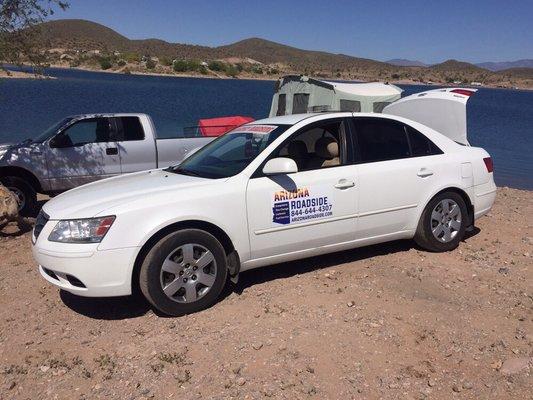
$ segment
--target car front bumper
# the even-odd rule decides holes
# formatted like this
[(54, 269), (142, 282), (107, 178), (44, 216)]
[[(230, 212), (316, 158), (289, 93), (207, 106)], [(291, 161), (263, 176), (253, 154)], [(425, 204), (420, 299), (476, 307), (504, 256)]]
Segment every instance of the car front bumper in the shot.
[[(51, 243), (40, 238), (38, 242), (32, 247), (33, 255), (39, 266), (39, 270), (44, 279), (56, 286), (64, 290), (77, 295), (89, 297), (106, 297), (130, 295), (132, 291), (132, 274), (135, 258), (138, 252), (138, 248), (126, 248), (102, 251), (97, 250), (97, 245), (74, 245), (53, 243), (52, 247), (64, 247), (66, 251), (52, 250), (39, 245), (39, 242)], [(68, 246), (76, 246), (78, 251), (72, 251)], [(80, 252), (79, 246), (88, 246)]]

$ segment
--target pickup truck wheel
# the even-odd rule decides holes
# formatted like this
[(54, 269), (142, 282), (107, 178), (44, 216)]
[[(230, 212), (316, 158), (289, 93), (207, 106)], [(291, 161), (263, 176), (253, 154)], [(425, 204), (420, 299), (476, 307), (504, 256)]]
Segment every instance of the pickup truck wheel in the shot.
[(139, 283), (142, 293), (151, 304), (158, 310), (169, 315), (178, 316), (196, 312), (209, 307), (215, 303), (226, 283), (227, 277), (227, 268), (225, 252), (219, 241), (209, 233), (196, 229), (185, 229), (167, 235), (154, 244), (145, 258), (140, 270)]
[(424, 249), (435, 252), (443, 252), (455, 249), (464, 236), (468, 219), (468, 211), (465, 203), (462, 197), (458, 194), (454, 192), (443, 192), (434, 197), (428, 204), (422, 214), (415, 236), (415, 242)]
[(19, 215), (29, 217), (35, 216), (37, 209), (37, 197), (36, 192), (31, 185), (22, 179), (18, 177), (6, 177), (1, 179), (2, 184), (7, 188), (14, 194), (17, 199), (18, 204), (19, 208)]

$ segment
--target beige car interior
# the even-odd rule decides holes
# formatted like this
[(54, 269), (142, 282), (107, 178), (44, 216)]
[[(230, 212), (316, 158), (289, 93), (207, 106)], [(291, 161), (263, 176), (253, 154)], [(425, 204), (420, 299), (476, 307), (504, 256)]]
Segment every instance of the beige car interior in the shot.
[(321, 127), (309, 130), (299, 135), (280, 150), (279, 156), (284, 157), (288, 157), (292, 159), (296, 162), (299, 171), (303, 171), (317, 169), (325, 167), (336, 166), (340, 165), (340, 153), (338, 137), (338, 132), (328, 130)]

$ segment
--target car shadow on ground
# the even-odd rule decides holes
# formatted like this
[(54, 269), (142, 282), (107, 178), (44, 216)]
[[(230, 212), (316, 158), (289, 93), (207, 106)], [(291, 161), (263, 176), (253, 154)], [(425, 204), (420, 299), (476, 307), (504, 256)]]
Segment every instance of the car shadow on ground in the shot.
[(242, 272), (239, 277), (239, 282), (233, 286), (233, 292), (240, 294), (247, 288), (258, 284), (308, 273), (330, 267), (362, 260), (378, 256), (407, 251), (413, 248), (413, 242), (408, 240), (400, 240), (391, 242), (348, 250), (288, 262)]
[(151, 310), (149, 303), (140, 295), (100, 298), (81, 297), (62, 290), (60, 290), (60, 297), (63, 303), (69, 308), (75, 312), (93, 319), (106, 320), (117, 320), (128, 319), (143, 316)]
[[(246, 289), (259, 284), (311, 272), (329, 267), (363, 260), (378, 256), (407, 251), (418, 248), (412, 240), (400, 240), (375, 245), (317, 256), (246, 271), (240, 274), (238, 283), (227, 285), (219, 299), (220, 302), (233, 293), (239, 295)], [(151, 311), (162, 318), (166, 316), (154, 310), (146, 300), (139, 294), (131, 296), (103, 298), (90, 298), (82, 297), (60, 290), (60, 297), (64, 304), (75, 312), (93, 319), (108, 320), (119, 320), (140, 317)], [(475, 227), (474, 230), (466, 233), (465, 239), (475, 236), (481, 231)]]

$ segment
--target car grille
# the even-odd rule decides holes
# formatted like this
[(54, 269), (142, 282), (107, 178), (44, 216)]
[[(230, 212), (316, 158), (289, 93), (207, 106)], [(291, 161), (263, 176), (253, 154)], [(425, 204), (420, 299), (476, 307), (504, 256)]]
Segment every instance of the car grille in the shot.
[(39, 236), (46, 223), (48, 222), (49, 218), (49, 217), (45, 212), (41, 210), (38, 215), (35, 223), (34, 230), (33, 232), (36, 240)]

